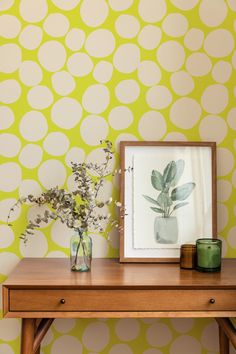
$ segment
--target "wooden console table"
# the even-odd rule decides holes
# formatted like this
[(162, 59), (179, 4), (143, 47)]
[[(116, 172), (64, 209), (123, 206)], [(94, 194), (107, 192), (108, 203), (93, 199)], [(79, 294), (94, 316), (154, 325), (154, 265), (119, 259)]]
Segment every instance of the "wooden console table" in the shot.
[(181, 270), (178, 264), (120, 264), (118, 260), (112, 259), (93, 259), (91, 272), (85, 273), (70, 272), (69, 259), (26, 258), (21, 261), (3, 284), (3, 308), (4, 316), (8, 318), (13, 317), (22, 318), (21, 354), (39, 354), (41, 341), (55, 318), (87, 318), (162, 317), (210, 317), (215, 318), (219, 325), (220, 343), (220, 354), (229, 354), (229, 339), (236, 348), (236, 332), (229, 318), (236, 317), (236, 260), (228, 259), (223, 261), (221, 273), (200, 273), (194, 270)]

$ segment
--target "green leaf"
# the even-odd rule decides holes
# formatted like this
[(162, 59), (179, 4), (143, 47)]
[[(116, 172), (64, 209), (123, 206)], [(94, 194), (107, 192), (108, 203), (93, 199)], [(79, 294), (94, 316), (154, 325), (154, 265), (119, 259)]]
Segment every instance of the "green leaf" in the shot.
[(158, 213), (162, 213), (163, 215), (164, 212), (165, 211), (159, 208), (151, 207), (150, 207), (152, 210)]
[(160, 172), (156, 171), (158, 170), (154, 170), (152, 171), (151, 180), (152, 186), (157, 190), (162, 191), (164, 187), (163, 177)]
[(164, 171), (163, 176), (164, 183), (165, 185), (172, 182), (174, 180), (176, 173), (176, 163), (173, 161), (172, 161), (165, 167)]
[(173, 210), (179, 209), (180, 208), (190, 203), (186, 202), (183, 202), (181, 203), (180, 203), (174, 206)]
[(196, 184), (192, 182), (188, 183), (187, 183), (172, 190), (171, 197), (172, 201), (181, 200), (185, 200), (191, 193), (195, 187)]
[(167, 193), (161, 192), (163, 193), (160, 193), (157, 199), (157, 203), (164, 209), (165, 209), (170, 206), (172, 205), (172, 201), (170, 197), (169, 197)]
[(146, 195), (143, 195), (144, 198), (148, 201), (156, 205), (158, 205), (157, 201), (154, 199)]
[(171, 183), (172, 188), (173, 187), (176, 186), (180, 179), (183, 173), (185, 165), (185, 163), (183, 159), (182, 159), (175, 161), (176, 167), (176, 173), (174, 178)]

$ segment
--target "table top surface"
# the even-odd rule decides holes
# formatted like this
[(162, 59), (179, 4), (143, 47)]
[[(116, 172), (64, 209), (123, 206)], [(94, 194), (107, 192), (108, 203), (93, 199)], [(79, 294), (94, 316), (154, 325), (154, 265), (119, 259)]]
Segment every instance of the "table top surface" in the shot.
[(128, 288), (159, 289), (163, 288), (194, 289), (230, 289), (236, 289), (236, 259), (223, 259), (221, 272), (211, 273), (202, 273), (195, 270), (190, 270), (180, 269), (179, 264), (171, 263), (150, 264), (138, 263), (121, 263), (116, 259), (93, 259), (92, 264), (91, 271), (83, 273), (70, 271), (69, 258), (24, 258), (18, 264), (3, 285), (12, 288), (77, 288), (82, 288), (86, 289), (95, 288)]

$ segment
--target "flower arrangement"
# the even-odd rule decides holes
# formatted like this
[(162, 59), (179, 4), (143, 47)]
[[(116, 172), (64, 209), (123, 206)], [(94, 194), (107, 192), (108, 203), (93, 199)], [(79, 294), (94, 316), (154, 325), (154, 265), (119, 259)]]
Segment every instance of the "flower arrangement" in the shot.
[[(114, 204), (118, 207), (122, 207), (119, 201), (113, 201), (111, 196), (107, 201), (103, 202), (98, 199), (98, 194), (104, 184), (107, 177), (112, 174), (109, 170), (109, 163), (113, 158), (114, 152), (112, 143), (109, 140), (101, 141), (104, 146), (103, 148), (104, 154), (104, 162), (100, 164), (89, 162), (77, 163), (71, 162), (72, 168), (72, 172), (75, 181), (76, 187), (75, 191), (70, 192), (62, 188), (54, 187), (43, 192), (40, 196), (36, 197), (32, 195), (28, 195), (19, 199), (15, 205), (10, 209), (8, 217), (8, 225), (12, 225), (9, 222), (11, 214), (17, 206), (26, 203), (34, 204), (41, 206), (45, 204), (49, 206), (49, 209), (44, 211), (42, 215), (39, 213), (35, 219), (29, 221), (24, 231), (20, 236), (26, 244), (28, 237), (34, 234), (34, 229), (39, 228), (42, 222), (47, 224), (50, 220), (54, 220), (58, 219), (68, 227), (77, 231), (80, 237), (81, 244), (84, 249), (83, 236), (87, 233), (96, 230), (102, 233), (109, 220), (110, 225), (118, 227), (118, 221), (112, 218), (111, 214), (104, 215), (100, 210), (106, 205)], [(80, 245), (77, 248), (75, 263), (76, 262)]]

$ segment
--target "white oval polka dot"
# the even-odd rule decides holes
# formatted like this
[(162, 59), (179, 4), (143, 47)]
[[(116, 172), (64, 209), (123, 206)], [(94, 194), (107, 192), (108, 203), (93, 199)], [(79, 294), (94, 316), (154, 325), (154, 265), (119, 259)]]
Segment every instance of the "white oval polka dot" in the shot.
[(74, 192), (78, 189), (77, 184), (75, 180), (75, 179), (74, 175), (71, 174), (68, 178), (66, 184), (67, 182), (67, 188), (69, 191), (70, 192)]
[(110, 100), (110, 93), (107, 87), (103, 85), (99, 84), (95, 84), (88, 87), (86, 91), (84, 93), (82, 99), (82, 103), (84, 108), (87, 112), (97, 114), (101, 113), (106, 110), (109, 104)]
[(167, 141), (186, 141), (188, 140), (186, 136), (184, 134), (177, 132), (170, 132), (172, 133), (168, 133), (165, 137), (164, 140)]
[(118, 48), (115, 53), (113, 59), (113, 63), (115, 67), (119, 72), (124, 73), (130, 73), (134, 71), (138, 68), (140, 61), (140, 50), (138, 46), (134, 44), (123, 44), (118, 47)]
[(228, 81), (230, 78), (232, 71), (232, 67), (230, 63), (225, 61), (218, 61), (214, 66), (212, 72), (212, 76), (216, 82), (220, 83), (224, 83)]
[(178, 8), (185, 11), (193, 9), (197, 4), (200, 1), (198, 0), (187, 0), (189, 1), (183, 0), (171, 0), (171, 1), (173, 4), (174, 5)]
[(60, 42), (56, 41), (46, 41), (39, 49), (38, 54), (38, 58), (40, 63), (46, 70), (50, 72), (54, 72), (59, 70), (64, 66), (66, 59), (66, 52), (64, 47)]
[[(6, 225), (0, 225), (0, 247), (2, 248), (6, 248), (10, 246), (13, 242), (15, 238), (14, 233), (10, 227)], [(1, 325), (2, 321), (0, 321), (0, 338), (2, 337), (3, 339), (1, 332), (2, 334)]]
[(140, 88), (137, 82), (138, 81), (132, 80), (122, 80), (124, 81), (120, 81), (118, 85), (115, 88), (115, 93), (118, 100), (122, 103), (126, 104), (131, 103), (137, 100), (140, 94)]
[(38, 166), (42, 160), (43, 152), (40, 146), (33, 144), (27, 144), (21, 151), (19, 157), (19, 161), (22, 165), (28, 169), (32, 169)]
[[(4, 199), (0, 201), (0, 220), (4, 222), (7, 222), (10, 209), (14, 206), (17, 201), (16, 199), (12, 198), (7, 198), (9, 199)], [(12, 222), (16, 220), (19, 216), (21, 212), (21, 206), (19, 206), (15, 208), (14, 209), (10, 214), (10, 216), (9, 221)]]
[(14, 354), (13, 349), (9, 346), (11, 345), (5, 344), (0, 344), (0, 349), (1, 353), (8, 354)]
[(19, 98), (21, 94), (21, 87), (19, 83), (15, 80), (14, 79), (10, 79), (8, 80), (2, 81), (0, 84), (0, 100), (2, 103), (9, 104), (17, 101)]
[[(19, 257), (14, 254), (10, 252), (2, 252), (0, 255), (0, 274), (5, 275), (3, 276), (8, 276), (17, 265), (18, 264), (20, 260)], [(5, 351), (1, 353), (6, 353)], [(1, 346), (0, 349), (1, 351)]]
[(74, 90), (76, 86), (74, 78), (66, 71), (61, 71), (53, 74), (51, 79), (52, 81), (53, 88), (55, 91), (57, 93), (62, 96), (68, 95), (69, 94)]
[(140, 32), (138, 38), (138, 42), (140, 46), (147, 50), (151, 50), (156, 48), (159, 44), (161, 40), (162, 34), (162, 32), (160, 28), (156, 26), (152, 25), (146, 25), (148, 26), (144, 26)]
[(61, 37), (65, 35), (68, 31), (70, 24), (68, 18), (62, 14), (58, 13), (53, 13), (49, 15), (44, 22), (43, 27), (45, 31), (49, 36), (56, 37)]
[(189, 335), (184, 335), (177, 337), (172, 343), (170, 347), (170, 354), (174, 354), (178, 353), (185, 354), (189, 354), (189, 348), (191, 348), (191, 354), (201, 354), (202, 352), (202, 350), (200, 342), (195, 338)]
[(87, 75), (92, 71), (93, 67), (93, 63), (91, 59), (87, 54), (83, 53), (73, 53), (69, 58), (67, 62), (67, 67), (69, 72), (74, 76), (78, 77), (82, 77)]
[(39, 47), (39, 46), (41, 43), (43, 35), (43, 32), (41, 28), (37, 26), (33, 25), (29, 25), (24, 28), (19, 37), (19, 41), (21, 45), (22, 46), (26, 49), (30, 50), (34, 50)]
[(124, 133), (123, 133), (119, 135), (116, 140), (115, 143), (116, 150), (119, 151), (120, 147), (120, 145), (119, 145), (121, 141), (137, 141), (138, 139), (134, 134)]
[(20, 323), (19, 319), (14, 319), (8, 318), (10, 319), (2, 319), (0, 322), (0, 339), (2, 339), (4, 341), (11, 341), (16, 340), (19, 335), (20, 335), (21, 329)]
[(217, 199), (219, 202), (223, 202), (227, 201), (230, 197), (232, 192), (232, 185), (229, 181), (221, 179), (217, 181)]
[(67, 165), (67, 166), (71, 167), (71, 162), (77, 163), (81, 163), (84, 162), (85, 157), (85, 153), (83, 149), (82, 148), (74, 147), (67, 152), (66, 156), (65, 161)]
[(37, 111), (30, 111), (25, 114), (21, 120), (20, 125), (20, 132), (24, 139), (30, 141), (36, 141), (40, 140), (46, 135), (48, 128), (47, 120), (46, 119), (42, 113)]
[(79, 122), (81, 118), (82, 114), (82, 108), (80, 104), (77, 100), (74, 99), (69, 97), (65, 97), (60, 99), (53, 105), (51, 113), (52, 121), (58, 126), (64, 129), (70, 129), (76, 126)]
[(207, 75), (210, 71), (212, 67), (212, 65), (211, 61), (207, 55), (203, 53), (194, 53), (188, 57), (186, 63), (186, 67), (189, 73), (193, 76), (201, 77), (202, 76)]
[(154, 111), (148, 111), (142, 115), (141, 120), (140, 118), (138, 129), (139, 129), (139, 133), (144, 140), (149, 140), (153, 141), (154, 140), (158, 140), (162, 138), (166, 131), (166, 123), (164, 118), (161, 113)]
[(15, 190), (19, 185), (21, 181), (22, 175), (21, 169), (19, 165), (17, 163), (13, 162), (8, 162), (0, 165), (0, 190), (6, 192), (10, 192)]
[(146, 335), (147, 341), (149, 345), (154, 346), (163, 347), (169, 344), (172, 339), (172, 334), (170, 330), (166, 324), (159, 323), (155, 323), (149, 327), (146, 333)]
[(108, 0), (110, 7), (115, 11), (123, 11), (127, 9), (132, 5), (133, 1), (134, 0)]
[(228, 5), (232, 11), (236, 11), (236, 0), (227, 0)]
[(157, 64), (153, 61), (146, 60), (141, 62), (138, 68), (138, 77), (141, 82), (146, 86), (152, 86), (158, 84), (161, 79), (162, 73), (161, 75), (161, 71)]
[[(107, 325), (107, 324), (100, 322), (95, 321), (87, 325), (84, 331), (82, 338), (83, 345), (89, 350), (96, 351), (102, 351), (108, 343), (109, 341), (109, 329)], [(94, 333), (96, 333), (96, 340), (94, 340)]]
[(209, 33), (206, 38), (204, 42), (204, 48), (207, 53), (211, 56), (217, 58), (221, 58), (229, 55), (232, 51), (234, 47), (234, 40), (233, 36), (228, 30), (222, 29), (218, 29)]
[(202, 46), (204, 38), (204, 32), (201, 30), (197, 28), (193, 28), (189, 30), (185, 36), (184, 41), (185, 46), (190, 50), (192, 51), (196, 51), (200, 49)]
[(101, 83), (106, 83), (111, 80), (113, 72), (113, 68), (112, 64), (106, 61), (99, 61), (101, 62), (97, 63), (95, 67), (93, 72), (93, 76), (95, 80)]
[(106, 19), (108, 15), (109, 11), (108, 5), (107, 4), (105, 0), (84, 0), (81, 5), (80, 10), (80, 14), (83, 21), (87, 26), (92, 27), (96, 27), (101, 25)]
[(12, 4), (13, 6), (15, 0), (2, 0), (0, 4), (0, 10), (3, 11), (7, 10), (12, 7)]
[(166, 2), (163, 0), (140, 0), (138, 8), (139, 14), (140, 16), (145, 22), (154, 23), (158, 22), (162, 20), (166, 13), (167, 8), (166, 7)]
[(227, 107), (228, 103), (228, 91), (226, 87), (222, 85), (218, 84), (214, 84), (216, 85), (209, 85), (204, 91), (201, 98), (201, 104), (205, 111), (209, 113), (216, 114), (221, 113)]
[(201, 115), (201, 108), (197, 101), (191, 98), (184, 97), (175, 101), (170, 110), (170, 117), (172, 122), (178, 127), (184, 129), (190, 129), (194, 127), (198, 121)]
[[(232, 175), (232, 182), (234, 187), (236, 188), (236, 171), (235, 169)], [(235, 209), (236, 211), (236, 208)], [(236, 213), (235, 214), (236, 216)]]
[(48, 134), (43, 143), (44, 150), (49, 154), (54, 156), (58, 156), (63, 155), (67, 152), (68, 149), (70, 144), (68, 139), (66, 135), (60, 132), (53, 132), (49, 134)]
[(17, 136), (13, 134), (0, 134), (0, 155), (4, 156), (5, 157), (13, 157), (17, 155), (18, 154), (21, 147), (21, 142)]
[(209, 27), (215, 27), (221, 25), (224, 21), (227, 15), (228, 9), (226, 4), (224, 0), (214, 0), (214, 3), (210, 0), (202, 0), (199, 7), (199, 12), (200, 18), (203, 23)]
[(19, 68), (19, 75), (21, 82), (27, 86), (34, 86), (38, 84), (42, 81), (43, 76), (42, 71), (40, 67), (36, 62), (32, 61), (23, 61)]
[(185, 57), (185, 53), (184, 49), (181, 44), (175, 41), (168, 41), (162, 44), (161, 44), (157, 51), (157, 59), (160, 64), (165, 70), (169, 72), (173, 72), (179, 70), (182, 66), (184, 63)]
[(52, 0), (53, 4), (58, 7), (58, 8), (62, 10), (69, 11), (76, 8), (80, 2), (80, 0)]
[(186, 333), (190, 331), (191, 331), (195, 323), (195, 320), (190, 318), (175, 318), (170, 320), (173, 327), (175, 331), (177, 331), (179, 333)]
[(150, 107), (156, 109), (163, 109), (169, 106), (172, 101), (172, 95), (168, 88), (164, 86), (158, 85), (160, 86), (154, 86), (150, 88), (147, 92), (146, 96), (146, 100), (149, 106)]
[(66, 171), (64, 166), (60, 161), (56, 160), (46, 160), (46, 161), (42, 163), (38, 170), (38, 175), (40, 182), (45, 188), (49, 189), (57, 186), (60, 187), (65, 183), (66, 175)]
[(115, 329), (117, 335), (120, 340), (125, 341), (131, 341), (138, 337), (140, 330), (140, 325), (137, 319), (121, 319), (117, 321)]
[(0, 106), (0, 130), (8, 129), (14, 122), (14, 114), (12, 110), (9, 107), (5, 106)]
[(229, 149), (225, 148), (218, 148), (217, 151), (217, 176), (224, 176), (228, 174), (232, 171), (234, 164), (234, 157), (232, 153)]
[(70, 50), (75, 51), (80, 50), (82, 47), (84, 43), (85, 39), (85, 32), (82, 30), (77, 28), (73, 28), (67, 33), (65, 41), (66, 45)]
[[(88, 163), (92, 163), (103, 164), (105, 161), (105, 156), (104, 152), (102, 148), (97, 148), (93, 150), (92, 151), (92, 152), (88, 154), (87, 159), (86, 157), (86, 162)], [(115, 163), (115, 159), (114, 154), (111, 160), (109, 160), (108, 168), (107, 169), (108, 173), (112, 171), (113, 171)]]
[(117, 249), (119, 249), (120, 240), (119, 233), (118, 229), (114, 227), (110, 233), (109, 234), (108, 238), (109, 244), (110, 244), (112, 248)]
[[(106, 121), (103, 117), (93, 115), (89, 115), (91, 116), (88, 116), (83, 120), (81, 124), (80, 129), (81, 136), (85, 143), (89, 145), (94, 146), (99, 145), (101, 140), (105, 140), (107, 137), (109, 130), (109, 129), (108, 125)], [(93, 131), (93, 134), (90, 133)]]
[(202, 120), (199, 126), (199, 132), (200, 136), (203, 141), (216, 141), (218, 145), (219, 144), (223, 141), (227, 134), (228, 130), (225, 120), (220, 117), (216, 116), (209, 115), (202, 119)]
[(119, 353), (126, 354), (133, 354), (133, 352), (130, 347), (126, 344), (117, 344), (113, 345), (108, 354), (121, 354)]
[(227, 121), (230, 127), (231, 128), (235, 130), (236, 130), (236, 107), (232, 108), (228, 113), (227, 117)]
[[(68, 257), (68, 253), (67, 253), (60, 251), (50, 251), (52, 252), (48, 252), (46, 256), (46, 257), (51, 258), (63, 258)], [(48, 336), (48, 331), (47, 334)]]
[(217, 229), (218, 233), (224, 230), (228, 223), (228, 211), (227, 207), (223, 204), (219, 203), (217, 203)]
[(193, 91), (194, 87), (194, 81), (190, 75), (185, 71), (180, 71), (172, 74), (170, 79), (172, 88), (176, 94), (183, 96), (187, 95)]
[(113, 185), (110, 181), (106, 180), (104, 180), (104, 182), (102, 186), (99, 190), (97, 196), (97, 200), (101, 202), (107, 202), (112, 195), (113, 189)]
[(228, 242), (231, 248), (232, 247), (234, 250), (236, 247), (236, 240), (235, 236), (236, 232), (236, 226), (235, 226), (231, 228), (228, 234), (227, 239)]
[(54, 341), (51, 348), (51, 353), (54, 354), (64, 354), (70, 347), (70, 354), (82, 354), (83, 351), (82, 346), (79, 340), (76, 338), (70, 335), (64, 335), (62, 336), (61, 336)]
[(40, 86), (36, 86), (29, 90), (28, 94), (27, 95), (27, 99), (29, 104), (32, 108), (40, 110), (48, 107), (52, 104), (53, 100), (53, 95), (52, 93), (47, 86), (46, 86), (38, 85)]
[(34, 6), (32, 6), (32, 4), (31, 0), (21, 0), (19, 8), (21, 17), (27, 22), (31, 23), (35, 23), (41, 21), (47, 14), (48, 8), (47, 1), (45, 0), (34, 0)]
[(40, 196), (42, 192), (42, 190), (38, 183), (34, 180), (26, 179), (22, 181), (19, 186), (19, 194), (20, 198), (23, 197), (25, 197), (29, 195)]
[(2, 36), (4, 38), (11, 39), (17, 37), (21, 29), (21, 24), (19, 20), (14, 16), (5, 14), (0, 16), (0, 36)]
[(116, 30), (120, 37), (125, 38), (133, 38), (138, 34), (140, 27), (140, 25), (137, 19), (133, 16), (124, 14), (125, 15), (120, 15), (117, 19), (115, 23), (115, 26)]
[[(93, 257), (96, 258), (106, 258), (108, 255), (109, 245), (107, 241), (103, 236), (96, 234), (92, 234), (89, 236), (91, 236), (93, 244)], [(106, 209), (103, 213), (102, 210), (99, 210), (99, 214), (104, 216), (107, 215), (108, 211)], [(100, 223), (105, 230), (106, 224), (106, 222), (105, 221)]]
[(112, 32), (106, 29), (101, 28), (89, 34), (85, 43), (85, 48), (89, 55), (96, 58), (100, 58), (108, 56), (114, 51), (115, 47), (115, 38), (112, 33)]
[(117, 106), (111, 110), (108, 117), (109, 123), (113, 129), (118, 130), (122, 130), (128, 128), (132, 123), (134, 118), (133, 115), (132, 111), (127, 107), (125, 106)]
[(173, 14), (169, 14), (164, 20), (162, 24), (162, 28), (165, 33), (169, 36), (174, 37), (179, 37), (183, 36), (186, 32), (188, 28), (188, 21), (186, 17), (181, 14), (177, 13), (171, 13)]
[(76, 323), (75, 319), (63, 319), (57, 318), (53, 323), (54, 328), (60, 333), (67, 333), (69, 332), (75, 327)]
[(151, 348), (146, 350), (142, 353), (145, 354), (161, 354), (164, 353), (159, 350), (154, 348)]
[(0, 47), (0, 71), (4, 73), (12, 73), (18, 69), (20, 65), (22, 56), (21, 52), (21, 48), (17, 45), (12, 43), (7, 43), (9, 44), (5, 44)]

